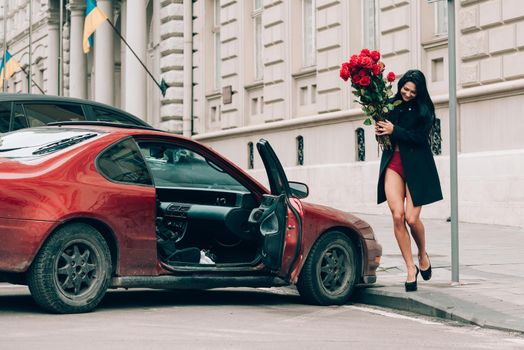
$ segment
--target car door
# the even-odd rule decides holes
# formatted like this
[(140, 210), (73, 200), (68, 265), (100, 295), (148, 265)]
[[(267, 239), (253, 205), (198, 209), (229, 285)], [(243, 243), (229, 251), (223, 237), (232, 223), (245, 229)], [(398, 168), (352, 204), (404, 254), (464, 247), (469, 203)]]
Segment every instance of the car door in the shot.
[(259, 212), (253, 211), (251, 221), (258, 221), (263, 240), (263, 248), (262, 252), (264, 264), (282, 277), (287, 277), (299, 254), (302, 236), (302, 217), (299, 206), (300, 202), (291, 197), (291, 191), (283, 168), (274, 151), (267, 140), (261, 139), (256, 145), (265, 167), (270, 187), (271, 193), (265, 194)]

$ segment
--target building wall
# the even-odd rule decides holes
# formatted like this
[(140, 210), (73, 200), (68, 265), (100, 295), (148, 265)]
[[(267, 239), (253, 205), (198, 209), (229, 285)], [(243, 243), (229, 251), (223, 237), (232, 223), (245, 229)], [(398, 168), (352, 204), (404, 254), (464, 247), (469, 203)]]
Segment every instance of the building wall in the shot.
[[(263, 181), (264, 173), (258, 156), (254, 153), (252, 170), (248, 145), (263, 137), (271, 141), (291, 178), (308, 182), (311, 190), (310, 200), (357, 212), (388, 213), (387, 206), (375, 204), (379, 154), (372, 128), (361, 125), (364, 117), (353, 99), (350, 86), (338, 77), (340, 63), (370, 44), (382, 53), (387, 70), (402, 73), (410, 68), (419, 68), (425, 72), (441, 125), (442, 138), (441, 153), (435, 157), (442, 183), (445, 200), (423, 209), (423, 217), (445, 218), (449, 217), (449, 140), (447, 35), (437, 32), (436, 5), (420, 0), (314, 0), (314, 44), (304, 33), (305, 18), (303, 0), (218, 0), (216, 21), (214, 0), (145, 0), (140, 2), (146, 22), (145, 30), (137, 35), (146, 42), (144, 54), (146, 64), (157, 80), (164, 78), (170, 86), (165, 97), (161, 96), (155, 84), (142, 70), (129, 72), (125, 46), (115, 39), (115, 96), (113, 105), (129, 110), (130, 102), (126, 100), (126, 90), (136, 88), (136, 75), (140, 74), (147, 87), (145, 95), (139, 97), (147, 113), (142, 117), (156, 127), (181, 133), (184, 115), (184, 104), (192, 104), (185, 116), (191, 119), (194, 137), (229, 157)], [(456, 0), (459, 176), (459, 216), (461, 220), (524, 226), (523, 143), (524, 119), (524, 2), (519, 0)], [(33, 8), (33, 77), (48, 94), (57, 83), (50, 54), (57, 50), (57, 42), (49, 33), (57, 26), (58, 0), (35, 0)], [(7, 43), (9, 50), (26, 68), (28, 64), (28, 0), (9, 0)], [(74, 45), (77, 39), (71, 36), (71, 9), (79, 9), (85, 4), (84, 0), (66, 0), (64, 35), (64, 95), (71, 95), (71, 72), (75, 72)], [(184, 23), (184, 4), (192, 2), (192, 86), (184, 86)], [(122, 34), (128, 33), (128, 5), (137, 3), (133, 0), (113, 1), (112, 18)], [(96, 84), (91, 76), (97, 74), (92, 51), (87, 57), (88, 98), (95, 98)], [(27, 92), (27, 80), (21, 71), (8, 82), (8, 92)], [(365, 161), (358, 161), (356, 130), (364, 129)], [(257, 17), (260, 21), (261, 75), (256, 75)], [(363, 33), (375, 27), (377, 37), (371, 42)], [(313, 44), (313, 59), (302, 53)], [(192, 101), (185, 100), (187, 89), (192, 89)], [(229, 104), (225, 93), (230, 86), (232, 93)], [(370, 25), (371, 12), (376, 14), (374, 25)], [(220, 48), (219, 57), (215, 58), (217, 42)], [(303, 148), (299, 149), (298, 137), (302, 137)], [(367, 6), (376, 3), (374, 11)]]
[[(353, 100), (350, 86), (337, 77), (341, 62), (364, 47), (363, 30), (366, 18), (362, 1), (317, 0), (315, 6), (316, 28), (316, 65), (302, 68), (297, 60), (301, 53), (300, 1), (263, 1), (262, 23), (264, 78), (256, 83), (249, 79), (249, 69), (253, 61), (251, 48), (247, 43), (254, 40), (252, 31), (246, 30), (253, 17), (245, 15), (249, 1), (221, 0), (222, 62), (222, 86), (233, 85), (233, 104), (223, 105), (220, 88), (204, 95), (199, 88), (195, 90), (195, 115), (201, 122), (196, 138), (236, 161), (242, 167), (249, 169), (248, 143), (263, 137), (271, 141), (291, 179), (308, 182), (311, 192), (310, 200), (357, 212), (374, 213), (388, 213), (387, 204), (376, 206), (376, 187), (379, 154), (371, 127), (364, 127), (366, 152), (364, 162), (357, 161), (355, 130), (362, 127), (364, 117)], [(524, 2), (515, 0), (456, 0), (458, 105), (459, 189), (459, 220), (524, 226), (523, 142), (524, 121), (521, 117), (524, 112)], [(377, 4), (377, 46), (388, 69), (398, 74), (410, 68), (419, 68), (425, 72), (441, 124), (442, 140), (441, 154), (435, 157), (441, 179), (445, 200), (424, 208), (422, 216), (446, 219), (450, 214), (449, 177), (448, 49), (447, 35), (437, 33), (436, 5), (414, 0), (379, 0)], [(297, 136), (302, 136), (304, 141), (304, 165), (297, 165)], [(264, 182), (261, 160), (255, 155), (253, 174)], [(198, 0), (195, 5), (204, 15), (206, 2)], [(210, 106), (223, 112), (214, 114), (210, 123)], [(208, 34), (200, 28), (197, 38), (205, 38)], [(263, 111), (252, 106), (263, 100)], [(195, 78), (197, 84), (201, 83), (198, 74)]]
[[(102, 2), (111, 3), (112, 9), (111, 13), (106, 13), (117, 29), (131, 44), (134, 50), (159, 83), (163, 77), (170, 87), (164, 98), (155, 83), (141, 66), (134, 70), (126, 70), (126, 54), (130, 59), (136, 60), (114, 31), (107, 30), (114, 43), (114, 62), (101, 61), (101, 65), (112, 64), (110, 68), (114, 73), (114, 79), (109, 78), (98, 83), (95, 79), (96, 73), (95, 55), (97, 39), (106, 41), (108, 37), (99, 37), (100, 29), (95, 32), (95, 45), (87, 55), (74, 48), (81, 36), (72, 37), (71, 27), (72, 13), (81, 14), (82, 28), (85, 8), (85, 0), (65, 0), (63, 12), (63, 95), (67, 96), (94, 99), (122, 108), (136, 114), (153, 126), (178, 133), (182, 133), (183, 105), (183, 0), (118, 0), (114, 1), (98, 0), (99, 7)], [(33, 79), (46, 94), (59, 94), (56, 88), (59, 79), (55, 69), (51, 75), (49, 67), (58, 64), (56, 60), (49, 60), (51, 52), (58, 58), (59, 43), (57, 34), (55, 38), (49, 35), (51, 26), (58, 28), (59, 18), (59, 0), (33, 0), (32, 35), (32, 71)], [(29, 67), (29, 0), (9, 0), (8, 5), (6, 41), (10, 52), (27, 72)], [(6, 92), (25, 93), (29, 91), (26, 73), (19, 71), (8, 81)], [(145, 25), (142, 31), (138, 30), (130, 31), (137, 23), (129, 27), (127, 6), (142, 6), (143, 10), (140, 14)], [(143, 84), (145, 92), (132, 101), (126, 101), (126, 90), (141, 89)], [(73, 79), (77, 85), (86, 81), (85, 95), (77, 95), (71, 88)], [(0, 40), (3, 46), (3, 7), (0, 13)], [(114, 99), (107, 101), (102, 91), (110, 87)], [(34, 84), (31, 88), (31, 93), (42, 93)], [(78, 66), (79, 60), (85, 60), (85, 66)], [(106, 22), (101, 26), (109, 26)]]

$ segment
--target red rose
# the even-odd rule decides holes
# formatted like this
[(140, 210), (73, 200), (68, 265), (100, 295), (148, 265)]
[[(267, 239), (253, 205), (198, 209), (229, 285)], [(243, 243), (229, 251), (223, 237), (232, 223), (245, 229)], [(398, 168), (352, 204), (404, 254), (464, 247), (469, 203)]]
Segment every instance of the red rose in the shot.
[(350, 75), (349, 68), (349, 64), (346, 62), (344, 62), (341, 67), (340, 72), (340, 77), (345, 81), (347, 81), (349, 79)]
[(358, 56), (356, 55), (352, 55), (349, 61), (350, 65), (350, 66), (354, 66), (358, 64)]
[(371, 81), (369, 76), (363, 76), (365, 77), (361, 77), (360, 81), (360, 85), (363, 85), (361, 86), (366, 87), (370, 85)]
[(389, 72), (387, 76), (387, 80), (390, 82), (393, 82), (396, 78), (396, 76), (394, 72)]
[(381, 66), (378, 64), (376, 64), (372, 66), (371, 70), (373, 75), (377, 75), (380, 74), (381, 70)]
[(362, 77), (368, 75), (366, 70), (365, 69), (361, 69), (359, 72), (359, 75)]
[(351, 78), (351, 82), (354, 84), (359, 84), (361, 80), (361, 79), (360, 75), (353, 75)]
[(360, 55), (363, 56), (369, 56), (370, 54), (370, 53), (369, 49), (365, 48), (363, 50), (362, 48)]
[(365, 68), (372, 68), (373, 63), (370, 57), (362, 57), (361, 60), (361, 65)]
[(375, 62), (379, 61), (379, 60), (381, 56), (379, 52), (375, 50), (374, 50), (370, 52), (370, 56), (373, 61)]

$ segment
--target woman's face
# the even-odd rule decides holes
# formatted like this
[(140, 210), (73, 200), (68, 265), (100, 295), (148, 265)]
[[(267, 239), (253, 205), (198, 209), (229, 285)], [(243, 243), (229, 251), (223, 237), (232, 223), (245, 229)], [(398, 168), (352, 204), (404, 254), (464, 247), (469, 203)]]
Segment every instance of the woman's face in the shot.
[(407, 102), (413, 99), (417, 96), (416, 85), (412, 82), (408, 81), (402, 86), (401, 91), (401, 95), (404, 102)]

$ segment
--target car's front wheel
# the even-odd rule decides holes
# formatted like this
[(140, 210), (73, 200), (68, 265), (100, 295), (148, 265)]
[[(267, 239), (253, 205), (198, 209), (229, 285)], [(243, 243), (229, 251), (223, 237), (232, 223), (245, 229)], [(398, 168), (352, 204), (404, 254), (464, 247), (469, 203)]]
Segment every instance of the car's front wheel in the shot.
[(353, 243), (344, 233), (332, 231), (325, 234), (318, 240), (312, 248), (308, 257), (304, 265), (297, 284), (297, 288), (301, 296), (306, 302), (320, 305), (343, 304), (349, 299), (357, 279), (356, 251)]
[(47, 240), (36, 257), (28, 272), (28, 286), (35, 301), (46, 310), (57, 313), (78, 313), (91, 311), (97, 306), (107, 291), (111, 274), (111, 256), (107, 243), (99, 232), (91, 226), (83, 223), (75, 223), (60, 228)]

